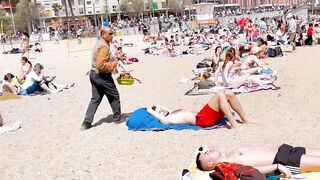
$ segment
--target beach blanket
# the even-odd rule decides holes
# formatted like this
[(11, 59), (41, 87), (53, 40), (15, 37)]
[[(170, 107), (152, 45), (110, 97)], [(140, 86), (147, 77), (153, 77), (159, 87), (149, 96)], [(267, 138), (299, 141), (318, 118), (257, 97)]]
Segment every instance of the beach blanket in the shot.
[(185, 95), (193, 96), (198, 95), (204, 95), (215, 94), (219, 92), (222, 92), (226, 90), (230, 90), (234, 93), (237, 94), (241, 94), (246, 93), (255, 92), (263, 90), (278, 90), (281, 88), (272, 84), (268, 84), (264, 85), (260, 84), (255, 84), (250, 86), (241, 86), (237, 88), (229, 89), (231, 88), (219, 87), (215, 87), (208, 89), (199, 89), (198, 86), (195, 86), (190, 90), (185, 93)]
[(2, 134), (12, 131), (14, 131), (20, 128), (21, 127), (21, 123), (18, 121), (12, 126), (8, 126), (10, 125), (0, 127), (0, 134)]
[(11, 93), (7, 93), (8, 92), (1, 94), (0, 92), (0, 101), (10, 100), (21, 99), (22, 97), (18, 95)]
[(190, 130), (199, 130), (204, 129), (202, 130), (207, 130), (219, 128), (225, 128), (226, 126), (227, 119), (225, 118), (222, 119), (219, 124), (206, 128), (202, 128), (198, 126), (192, 125), (169, 125), (163, 124), (158, 120), (157, 119), (147, 112), (146, 108), (140, 108), (133, 112), (129, 118), (128, 116), (127, 124), (128, 130), (138, 131), (139, 130), (143, 131), (148, 130), (162, 131), (171, 129), (176, 130), (185, 130), (189, 129)]

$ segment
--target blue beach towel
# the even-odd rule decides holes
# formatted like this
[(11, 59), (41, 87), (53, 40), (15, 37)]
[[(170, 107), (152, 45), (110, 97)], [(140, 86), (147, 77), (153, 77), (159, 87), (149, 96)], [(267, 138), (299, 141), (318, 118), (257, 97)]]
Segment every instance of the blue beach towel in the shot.
[(143, 131), (148, 130), (155, 130), (157, 131), (173, 129), (174, 130), (183, 130), (187, 129), (192, 130), (202, 130), (200, 129), (207, 130), (214, 129), (218, 128), (225, 127), (227, 119), (225, 118), (222, 119), (219, 124), (210, 127), (204, 128), (198, 127), (200, 126), (190, 125), (169, 125), (163, 124), (158, 120), (150, 114), (147, 112), (146, 108), (140, 108), (133, 112), (129, 117), (127, 121), (128, 130), (138, 131), (139, 130)]

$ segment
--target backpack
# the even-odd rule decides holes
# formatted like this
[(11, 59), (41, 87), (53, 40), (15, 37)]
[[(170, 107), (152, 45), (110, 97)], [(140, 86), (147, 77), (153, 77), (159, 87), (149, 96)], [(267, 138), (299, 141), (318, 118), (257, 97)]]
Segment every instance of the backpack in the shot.
[(197, 68), (207, 68), (211, 66), (205, 62), (199, 62), (196, 67)]
[(215, 167), (215, 171), (209, 174), (210, 177), (215, 180), (239, 180), (237, 179), (244, 180), (266, 180), (266, 176), (264, 175), (258, 170), (250, 166), (244, 166), (239, 164), (223, 162), (224, 163), (218, 163)]
[(276, 57), (277, 55), (277, 54), (276, 50), (272, 48), (268, 48), (267, 53), (268, 57)]
[(282, 49), (279, 47), (275, 47), (274, 49), (276, 52), (276, 56), (278, 57), (282, 57), (283, 55)]

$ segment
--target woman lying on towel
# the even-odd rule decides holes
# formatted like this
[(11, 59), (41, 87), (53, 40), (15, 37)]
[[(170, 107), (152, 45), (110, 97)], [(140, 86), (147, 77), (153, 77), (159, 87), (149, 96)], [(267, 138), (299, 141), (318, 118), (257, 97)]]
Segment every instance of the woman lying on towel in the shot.
[(239, 101), (236, 97), (233, 92), (229, 91), (225, 91), (227, 92), (215, 94), (213, 97), (199, 112), (191, 110), (186, 110), (180, 109), (172, 111), (160, 105), (154, 106), (151, 108), (147, 108), (147, 112), (149, 113), (159, 120), (162, 124), (187, 124), (196, 125), (202, 127), (209, 127), (218, 124), (221, 119), (225, 116), (228, 118), (229, 124), (232, 127), (238, 127), (239, 125), (235, 118), (232, 114), (230, 107), (235, 111), (236, 111), (241, 118), (243, 123), (247, 123), (252, 122), (249, 118), (245, 113), (241, 106)]
[(258, 147), (254, 148), (242, 148), (234, 149), (227, 154), (225, 154), (215, 149), (206, 149), (202, 147), (199, 148), (199, 151), (196, 157), (196, 163), (199, 170), (206, 171), (210, 171), (214, 169), (217, 164), (225, 162), (243, 164), (252, 166), (256, 168), (262, 173), (268, 173), (277, 170), (284, 174), (289, 178), (293, 174), (297, 174), (307, 172), (320, 172), (320, 149), (307, 149), (303, 147), (294, 147), (286, 144), (282, 144), (279, 148), (275, 149), (271, 149)]

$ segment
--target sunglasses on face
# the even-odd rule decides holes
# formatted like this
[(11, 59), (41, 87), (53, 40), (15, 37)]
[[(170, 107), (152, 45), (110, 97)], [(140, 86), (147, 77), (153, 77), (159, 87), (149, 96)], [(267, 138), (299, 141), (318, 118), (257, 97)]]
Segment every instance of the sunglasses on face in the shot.
[(108, 35), (112, 36), (114, 33), (108, 33)]

